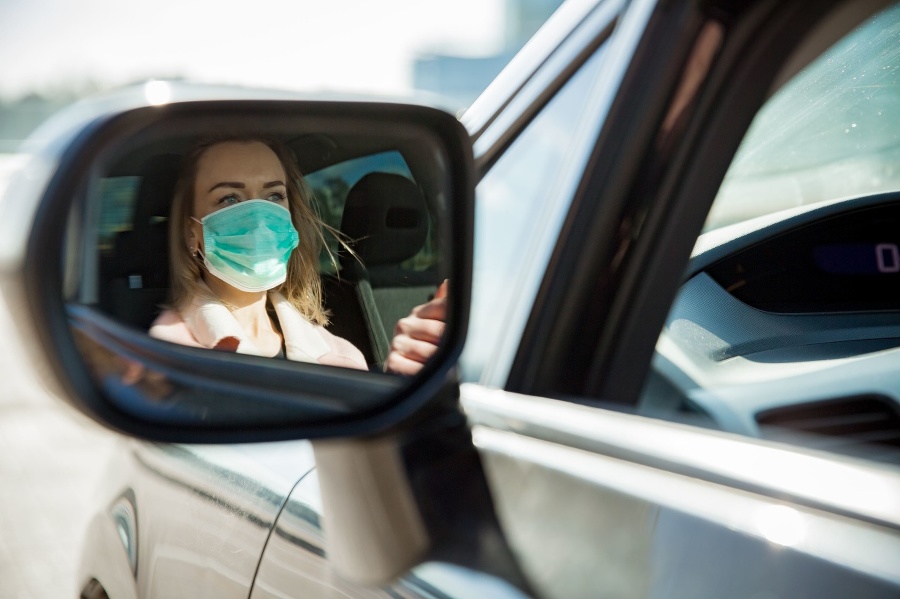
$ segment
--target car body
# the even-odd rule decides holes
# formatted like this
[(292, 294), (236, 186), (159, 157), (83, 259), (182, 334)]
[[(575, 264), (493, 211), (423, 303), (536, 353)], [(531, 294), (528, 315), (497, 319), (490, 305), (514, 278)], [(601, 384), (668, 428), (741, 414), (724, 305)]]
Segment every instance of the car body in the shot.
[[(767, 98), (866, 18), (897, 19), (882, 3), (670, 2), (569, 1), (461, 119), (471, 137), (477, 186), (471, 314), (460, 366), (462, 385), (451, 384), (447, 427), (408, 423), (386, 436), (228, 445), (181, 445), (128, 440), (109, 469), (104, 494), (88, 533), (78, 583), (84, 597), (521, 597), (897, 596), (900, 588), (900, 474), (897, 467), (900, 338), (895, 273), (897, 186), (843, 200), (807, 206), (701, 233), (704, 221), (748, 126)], [(785, 261), (785, 253), (867, 244), (880, 276), (874, 283), (835, 283), (805, 260)], [(361, 515), (341, 505), (342, 494), (377, 497), (365, 484), (371, 473), (372, 485), (386, 487), (389, 508)], [(772, 416), (801, 409), (794, 423), (822, 416), (839, 430), (823, 433)], [(339, 476), (351, 453), (362, 461), (355, 482)], [(860, 432), (850, 424), (875, 418), (879, 427)], [(389, 529), (388, 543), (369, 529)]]

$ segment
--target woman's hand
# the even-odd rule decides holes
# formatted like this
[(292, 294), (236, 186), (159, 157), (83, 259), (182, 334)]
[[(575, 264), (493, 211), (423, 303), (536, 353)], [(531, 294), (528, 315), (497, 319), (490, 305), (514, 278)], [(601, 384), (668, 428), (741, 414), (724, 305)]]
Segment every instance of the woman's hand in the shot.
[(437, 290), (433, 299), (425, 304), (415, 307), (408, 316), (399, 320), (395, 327), (394, 335), (385, 364), (385, 371), (398, 374), (413, 375), (419, 372), (423, 366), (435, 353), (444, 332), (447, 308), (447, 281), (444, 281)]

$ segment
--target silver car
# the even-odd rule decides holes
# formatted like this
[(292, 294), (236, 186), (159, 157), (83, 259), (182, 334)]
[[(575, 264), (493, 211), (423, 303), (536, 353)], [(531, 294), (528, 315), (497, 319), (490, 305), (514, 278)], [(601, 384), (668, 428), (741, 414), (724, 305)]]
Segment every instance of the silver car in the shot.
[[(118, 451), (86, 539), (78, 583), (84, 599), (144, 597), (897, 597), (900, 585), (900, 6), (874, 1), (710, 2), (587, 0), (567, 2), (459, 120), (435, 109), (375, 102), (341, 102), (173, 84), (160, 104), (143, 88), (95, 100), (61, 115), (43, 131), (28, 174), (11, 183), (0, 208), (0, 235), (18, 248), (2, 261), (2, 292), (15, 313), (23, 348), (69, 403), (98, 422), (137, 438)], [(168, 290), (165, 248), (174, 171), (191, 140), (222, 130), (264, 131), (291, 146), (328, 224), (376, 248), (320, 267), (335, 331), (361, 348), (371, 369), (365, 372), (178, 346), (145, 335)], [(394, 321), (430, 298), (445, 278), (450, 286), (445, 336), (419, 374), (407, 378), (382, 372)], [(419, 189), (414, 207), (383, 191), (357, 199), (356, 184), (370, 172), (402, 177)], [(347, 217), (357, 200), (391, 227), (360, 233)]]

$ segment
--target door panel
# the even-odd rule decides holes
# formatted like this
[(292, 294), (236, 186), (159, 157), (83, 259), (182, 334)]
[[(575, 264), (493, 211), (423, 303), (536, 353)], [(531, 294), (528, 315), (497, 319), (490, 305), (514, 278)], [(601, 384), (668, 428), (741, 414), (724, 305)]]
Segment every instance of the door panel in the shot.
[(321, 527), (321, 501), (318, 479), (314, 470), (297, 484), (278, 517), (261, 558), (250, 599), (298, 597), (336, 598), (351, 597), (363, 599), (390, 597), (383, 591), (376, 588), (367, 588), (341, 580), (329, 564), (325, 552), (325, 541)]
[[(830, 459), (824, 454), (804, 454), (778, 445), (545, 399), (525, 397), (465, 384), (461, 401), (474, 425), (475, 443), (481, 453), (503, 529), (527, 576), (544, 597), (895, 597), (900, 591), (900, 509), (900, 472), (860, 462)], [(691, 450), (704, 447), (713, 454), (683, 461), (676, 451), (666, 460), (671, 441)]]
[(324, 535), (321, 526), (322, 501), (317, 472), (313, 470), (296, 485), (276, 522), (261, 559), (250, 599), (281, 599), (292, 597), (375, 599), (459, 599), (489, 597), (493, 599), (525, 599), (525, 595), (513, 585), (499, 577), (443, 562), (431, 561), (418, 565), (400, 579), (383, 588), (363, 586), (346, 581), (337, 574), (328, 560)]
[(114, 469), (111, 478), (128, 472), (135, 498), (133, 509), (137, 518), (138, 559), (137, 578), (139, 595), (148, 597), (245, 598), (251, 586), (256, 568), (271, 528), (296, 479), (314, 466), (309, 442), (287, 442), (277, 444), (226, 446), (195, 446), (135, 444), (133, 451), (124, 456), (128, 463), (123, 469)]

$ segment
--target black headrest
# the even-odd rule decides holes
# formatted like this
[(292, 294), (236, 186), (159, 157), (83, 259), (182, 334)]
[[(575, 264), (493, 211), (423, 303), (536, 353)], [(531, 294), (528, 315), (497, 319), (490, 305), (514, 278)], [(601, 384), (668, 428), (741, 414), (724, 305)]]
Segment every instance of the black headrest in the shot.
[(154, 222), (154, 217), (168, 217), (175, 186), (179, 172), (181, 159), (177, 154), (163, 154), (150, 158), (144, 167), (136, 201), (134, 224), (136, 229), (144, 228)]
[(353, 248), (366, 266), (396, 263), (411, 257), (420, 251), (425, 242), (428, 229), (428, 220), (423, 194), (414, 182), (400, 175), (384, 173), (371, 173), (366, 175), (355, 184), (348, 193), (342, 219), (341, 231), (353, 241)]

